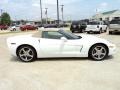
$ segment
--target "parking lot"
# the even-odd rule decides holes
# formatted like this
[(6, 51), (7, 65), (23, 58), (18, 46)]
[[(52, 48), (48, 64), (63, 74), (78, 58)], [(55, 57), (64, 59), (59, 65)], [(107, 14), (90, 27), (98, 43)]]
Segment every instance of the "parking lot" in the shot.
[[(120, 42), (120, 35), (109, 35), (106, 33), (100, 34), (92, 34), (92, 35), (104, 38), (116, 44), (117, 48), (117, 53), (113, 56), (108, 57), (106, 60), (102, 61), (91, 61), (90, 59), (86, 58), (73, 58), (63, 59), (65, 58), (57, 59), (39, 59), (34, 62), (30, 63), (25, 63), (21, 62), (16, 58), (11, 56), (6, 44), (6, 38), (16, 35), (26, 34), (30, 33), (34, 33), (35, 31), (33, 32), (29, 32), (4, 34), (0, 34), (0, 90), (120, 90)], [(81, 34), (76, 33), (79, 35)]]

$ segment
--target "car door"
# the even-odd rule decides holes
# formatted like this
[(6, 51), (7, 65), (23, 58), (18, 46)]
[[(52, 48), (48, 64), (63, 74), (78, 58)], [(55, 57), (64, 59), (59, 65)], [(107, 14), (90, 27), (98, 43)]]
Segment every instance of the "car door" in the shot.
[(62, 36), (63, 35), (57, 32), (55, 32), (49, 31), (51, 32), (47, 31), (44, 31), (42, 35), (42, 38), (40, 40), (40, 50), (42, 54), (46, 57), (60, 57), (61, 55), (60, 49), (62, 44), (62, 40), (60, 39)]
[(40, 50), (44, 56), (45, 54), (45, 57), (73, 57), (78, 54), (80, 54), (80, 50), (82, 49), (82, 44), (81, 46), (79, 40), (71, 40), (67, 39), (64, 35), (58, 32), (53, 32), (49, 31), (51, 32), (44, 32), (42, 36), (43, 38), (40, 39)]
[(62, 40), (61, 48), (59, 49), (62, 51), (60, 51), (62, 54), (62, 56), (69, 57), (76, 57), (78, 54), (79, 56), (83, 47), (81, 42), (80, 44), (80, 40)]

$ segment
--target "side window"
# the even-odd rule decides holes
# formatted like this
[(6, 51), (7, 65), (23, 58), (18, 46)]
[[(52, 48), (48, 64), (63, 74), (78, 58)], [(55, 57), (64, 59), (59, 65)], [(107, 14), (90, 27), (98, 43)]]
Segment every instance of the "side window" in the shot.
[(44, 31), (42, 34), (42, 38), (53, 39), (60, 39), (61, 37), (65, 37), (63, 35), (58, 32), (54, 31)]

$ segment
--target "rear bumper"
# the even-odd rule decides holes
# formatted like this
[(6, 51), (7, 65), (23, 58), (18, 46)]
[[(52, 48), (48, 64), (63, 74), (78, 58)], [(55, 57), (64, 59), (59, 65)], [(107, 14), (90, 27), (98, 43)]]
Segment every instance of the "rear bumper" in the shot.
[(85, 31), (88, 32), (99, 32), (100, 31), (99, 28), (92, 29), (88, 28), (87, 27)]
[(109, 31), (112, 32), (120, 32), (120, 29), (110, 28)]

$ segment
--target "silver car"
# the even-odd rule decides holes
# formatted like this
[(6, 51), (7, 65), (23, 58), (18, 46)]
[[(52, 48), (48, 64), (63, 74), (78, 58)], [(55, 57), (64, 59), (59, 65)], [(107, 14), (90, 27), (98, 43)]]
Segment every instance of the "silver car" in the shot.
[(120, 20), (112, 20), (110, 23), (109, 30), (109, 34), (111, 34), (115, 33), (120, 32)]

